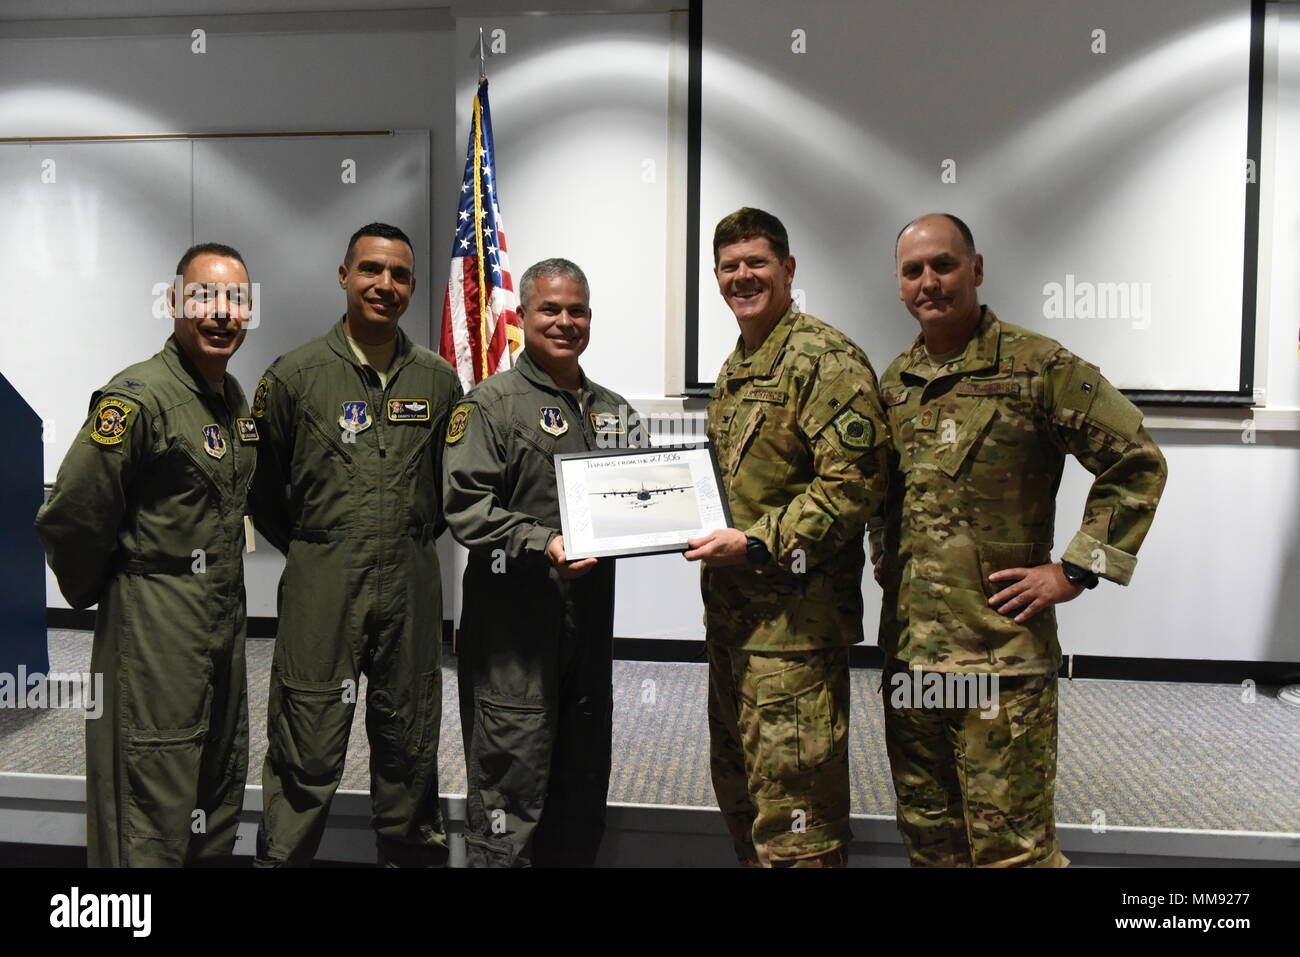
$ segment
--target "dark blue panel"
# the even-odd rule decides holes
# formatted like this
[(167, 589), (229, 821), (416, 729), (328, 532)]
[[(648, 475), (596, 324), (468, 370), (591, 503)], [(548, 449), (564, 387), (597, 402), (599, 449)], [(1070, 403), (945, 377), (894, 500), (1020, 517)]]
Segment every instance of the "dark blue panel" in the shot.
[(28, 674), (49, 672), (45, 612), (44, 553), (34, 529), (35, 516), (43, 500), (43, 454), (41, 419), (4, 377), (0, 375), (0, 421), (3, 425), (4, 447), (0, 452), (0, 487), (3, 491), (3, 501), (0, 505), (0, 672), (16, 676), (19, 666), (24, 666)]

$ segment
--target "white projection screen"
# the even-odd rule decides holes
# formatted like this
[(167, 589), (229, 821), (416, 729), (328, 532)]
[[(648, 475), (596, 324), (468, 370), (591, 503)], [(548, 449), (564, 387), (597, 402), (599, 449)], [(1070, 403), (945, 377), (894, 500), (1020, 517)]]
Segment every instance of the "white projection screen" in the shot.
[(786, 223), (797, 265), (794, 285), (809, 312), (844, 330), (866, 349), (879, 373), (915, 337), (918, 327), (898, 299), (892, 248), (900, 226), (925, 211), (951, 212), (970, 224), (986, 267), (981, 299), (1004, 319), (1052, 337), (1099, 366), (1120, 388), (1145, 392), (1240, 394), (1243, 386), (1243, 333), (1253, 338), (1253, 311), (1243, 311), (1243, 283), (1255, 280), (1247, 271), (1248, 173), (1252, 15), (1250, 0), (1181, 0), (1176, 4), (1122, 0), (920, 0), (852, 3), (827, 0), (757, 4), (744, 0), (704, 0), (700, 80), (698, 349), (686, 359), (690, 385), (711, 384), (738, 333), (712, 276), (712, 233), (718, 219), (742, 205), (768, 209)]

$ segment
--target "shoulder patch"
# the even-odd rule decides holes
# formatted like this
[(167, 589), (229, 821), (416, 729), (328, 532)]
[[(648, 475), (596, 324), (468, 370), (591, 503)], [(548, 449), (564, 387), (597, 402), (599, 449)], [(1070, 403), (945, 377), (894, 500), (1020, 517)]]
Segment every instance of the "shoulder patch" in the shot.
[(834, 418), (832, 423), (841, 442), (845, 447), (857, 451), (867, 451), (872, 447), (874, 439), (874, 424), (850, 405), (845, 407), (841, 413)]
[(462, 403), (455, 408), (449, 418), (445, 442), (449, 445), (454, 444), (462, 439), (467, 431), (470, 417), (475, 405), (471, 403)]
[(130, 418), (135, 410), (126, 402), (116, 398), (101, 400), (96, 412), (91, 431), (91, 438), (97, 443), (103, 445), (116, 445), (122, 442), (130, 423)]
[(261, 378), (257, 387), (251, 409), (251, 415), (256, 418), (262, 418), (265, 414), (267, 397), (269, 390), (269, 386), (266, 378)]

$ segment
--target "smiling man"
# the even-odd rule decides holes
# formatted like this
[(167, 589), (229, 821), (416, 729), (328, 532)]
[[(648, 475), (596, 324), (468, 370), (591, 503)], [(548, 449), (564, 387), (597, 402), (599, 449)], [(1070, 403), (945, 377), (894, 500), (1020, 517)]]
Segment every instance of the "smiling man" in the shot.
[(713, 243), (716, 279), (740, 329), (740, 341), (721, 369), (708, 409), (708, 425), (736, 526), (691, 541), (685, 558), (702, 561), (710, 682), (708, 703), (713, 784), (741, 864), (767, 866), (844, 866), (850, 834), (848, 756), (849, 693), (848, 646), (862, 640), (863, 531), (884, 500), (886, 434), (875, 375), (865, 353), (844, 334), (795, 307), (790, 296), (795, 267), (783, 223), (765, 211), (743, 207), (717, 224)]
[(174, 332), (158, 355), (122, 371), (91, 396), (90, 415), (62, 464), (50, 498), (37, 515), (37, 528), (65, 598), (77, 609), (99, 603), (90, 671), (104, 675), (104, 714), (86, 722), (87, 848), (89, 866), (174, 866), (216, 862), (230, 857), (242, 808), (248, 744), (245, 663), (245, 608), (242, 553), (250, 543), (245, 506), (256, 463), (258, 436), (238, 382), (224, 370), (245, 337), (253, 303), (247, 271), (239, 252), (224, 244), (208, 243), (189, 248), (176, 267), (177, 283), (167, 294)]
[(468, 779), (467, 858), (473, 867), (589, 866), (594, 862), (604, 830), (612, 731), (611, 654), (614, 605), (614, 565), (610, 559), (565, 559), (553, 455), (637, 443), (640, 424), (623, 397), (588, 380), (578, 361), (588, 343), (592, 315), (587, 279), (578, 265), (558, 257), (534, 264), (521, 277), (519, 315), (525, 334), (524, 354), (514, 367), (480, 382), (454, 411), (446, 436), (445, 506), (452, 535), (469, 549), (458, 650), (458, 677)]
[[(920, 325), (920, 335), (881, 378), (894, 450), (887, 522), (872, 534), (873, 558), (885, 592), (879, 642), (885, 659), (886, 739), (898, 804), (897, 817), (913, 866), (1065, 866), (1054, 824), (1057, 721), (1057, 674), (1061, 661), (1054, 609), (1105, 579), (1127, 585), (1165, 483), (1166, 462), (1142, 423), (1142, 414), (1091, 365), (1044, 336), (1002, 321), (977, 298), (985, 271), (968, 226), (955, 216), (931, 213), (905, 226), (897, 238), (896, 261), (900, 300)], [(917, 671), (995, 677), (999, 698), (994, 709), (947, 700), (936, 707), (897, 707), (891, 692), (897, 675)], [(1095, 475), (1080, 527), (1058, 562), (1051, 562), (1056, 497), (1067, 452)]]
[(263, 770), (264, 812), (257, 853), (258, 866), (305, 865), (315, 856), (343, 767), (361, 674), (368, 677), (366, 726), (371, 752), (371, 796), (379, 862), (388, 866), (431, 866), (446, 863), (446, 840), (438, 798), (436, 758), (441, 714), (441, 594), (436, 539), (444, 526), (441, 502), (441, 436), (462, 389), (446, 361), (412, 341), (397, 327), (415, 288), (413, 253), (408, 237), (396, 227), (374, 222), (353, 233), (337, 276), (348, 310), (329, 332), (276, 360), (259, 384), (252, 410), (262, 434), (262, 455), (253, 502), (258, 528), (286, 555), (268, 706), (268, 750)]

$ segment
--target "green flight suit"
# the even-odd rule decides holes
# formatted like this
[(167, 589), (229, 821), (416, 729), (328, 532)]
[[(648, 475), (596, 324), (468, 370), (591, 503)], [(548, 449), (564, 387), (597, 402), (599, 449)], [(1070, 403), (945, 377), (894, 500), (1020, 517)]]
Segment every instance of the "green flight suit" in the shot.
[(436, 540), (443, 528), (440, 473), (445, 419), (462, 392), (449, 364), (399, 331), (386, 385), (353, 355), (340, 320), (328, 333), (275, 360), (260, 383), (252, 408), (264, 436), (253, 505), (259, 528), (287, 557), (278, 598), (278, 625), (268, 705), (268, 751), (263, 770), (264, 810), (257, 857), (259, 865), (307, 865), (316, 853), (344, 764), (360, 674), (368, 677), (366, 724), (371, 751), (371, 800), (380, 863), (401, 866), (437, 865), (446, 862), (446, 838), (439, 804), (436, 761), (441, 712), (441, 592)]
[(256, 464), (258, 433), (237, 380), (226, 374), (221, 397), (202, 379), (172, 336), (158, 355), (124, 370), (92, 395), (89, 417), (62, 463), (50, 500), (39, 510), (36, 525), (63, 594), (74, 608), (98, 605), (90, 671), (104, 674), (104, 712), (87, 723), (87, 848), (89, 866), (174, 866), (215, 861), (231, 855), (242, 808), (248, 749), (243, 568), (246, 503)]
[(839, 331), (791, 306), (758, 349), (746, 355), (742, 339), (721, 369), (708, 409), (708, 435), (715, 445), (735, 527), (766, 545), (771, 563), (702, 569), (710, 673), (709, 706), (712, 775), (715, 791), (741, 861), (778, 865), (843, 863), (849, 839), (848, 717), (849, 713), (848, 646), (863, 639), (863, 531), (885, 498), (887, 434), (874, 371), (862, 350)]
[(484, 380), (469, 393), (453, 415), (447, 437), (444, 497), (450, 531), (470, 552), (465, 574), (458, 652), (458, 678), (468, 780), (466, 839), (469, 866), (591, 866), (603, 837), (611, 757), (612, 715), (611, 661), (615, 584), (613, 559), (600, 559), (588, 574), (566, 582), (553, 573), (545, 549), (561, 528), (553, 455), (635, 443), (638, 421), (624, 398), (584, 378), (579, 397), (563, 389), (524, 352), (515, 367)]
[(914, 667), (929, 672), (999, 675), (1001, 703), (996, 719), (977, 719), (978, 709), (886, 709), (886, 734), (897, 794), (899, 823), (914, 865), (1067, 864), (1056, 841), (1052, 803), (1056, 762), (1056, 676), (1061, 660), (1054, 609), (1048, 608), (1020, 625), (988, 604), (988, 599), (1012, 583), (987, 581), (992, 571), (1050, 563), (1055, 522), (1055, 500), (1067, 453), (1096, 476), (1085, 505), (1082, 526), (1061, 557), (1118, 584), (1128, 584), (1168, 474), (1163, 456), (1142, 425), (1142, 415), (1096, 368), (1045, 337), (1000, 320), (985, 306), (965, 350), (936, 371), (927, 358), (922, 337), (890, 365), (881, 382), (891, 429), (896, 480), (892, 483), (886, 522), (872, 533), (873, 558), (883, 554), (884, 599), (879, 642), (886, 661), (886, 703), (894, 674)]

